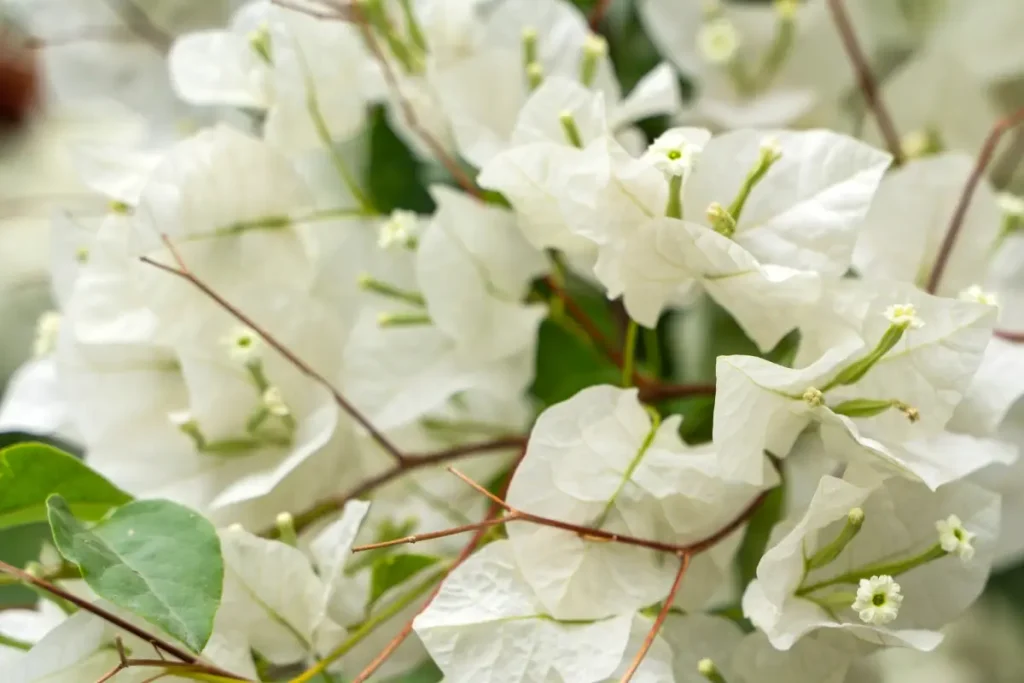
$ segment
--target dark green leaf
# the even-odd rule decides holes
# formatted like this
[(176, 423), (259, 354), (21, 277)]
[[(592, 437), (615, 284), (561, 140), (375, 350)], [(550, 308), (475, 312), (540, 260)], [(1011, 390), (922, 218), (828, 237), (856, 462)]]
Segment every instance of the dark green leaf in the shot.
[(373, 205), (381, 211), (387, 213), (395, 209), (405, 209), (429, 214), (433, 208), (433, 202), (420, 179), (422, 165), (405, 144), (392, 130), (387, 123), (383, 108), (376, 108), (372, 114), (370, 140), (370, 159), (368, 185)]
[(737, 556), (741, 586), (746, 587), (756, 576), (756, 568), (767, 547), (772, 529), (780, 519), (783, 512), (785, 493), (783, 484), (768, 493), (765, 499), (751, 519), (749, 523)]
[(95, 472), (78, 459), (51, 446), (39, 443), (28, 443), (12, 446), (0, 451), (0, 528), (16, 526), (47, 520), (46, 500), (49, 495), (57, 494), (63, 497), (75, 515), (82, 519), (93, 520), (99, 519), (111, 509), (129, 502), (132, 498)]
[(370, 604), (374, 604), (380, 597), (393, 587), (400, 585), (420, 572), (438, 562), (438, 557), (414, 554), (400, 554), (381, 557), (373, 566), (372, 574)]
[(621, 371), (608, 360), (584, 337), (549, 319), (544, 321), (540, 328), (536, 362), (535, 379), (531, 391), (546, 407), (569, 398), (582, 389), (597, 384), (618, 384), (621, 379)]
[(100, 596), (159, 627), (197, 653), (204, 647), (212, 632), (214, 618), (221, 598), (224, 571), (219, 539), (212, 524), (196, 513), (173, 502), (161, 500), (135, 501), (115, 510), (109, 517), (94, 525), (87, 526), (73, 516), (68, 504), (59, 496), (52, 496), (47, 503), (50, 524), (56, 546), (67, 560), (79, 566), (88, 585)]

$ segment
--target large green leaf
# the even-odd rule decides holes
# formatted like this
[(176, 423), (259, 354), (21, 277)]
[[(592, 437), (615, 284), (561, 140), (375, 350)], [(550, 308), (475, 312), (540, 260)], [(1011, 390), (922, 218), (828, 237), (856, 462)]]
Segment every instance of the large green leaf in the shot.
[(40, 443), (26, 443), (9, 447), (0, 451), (0, 528), (16, 526), (47, 520), (46, 500), (50, 494), (59, 494), (77, 517), (88, 520), (97, 520), (114, 508), (132, 501), (131, 496), (116, 487), (103, 477), (90, 469), (77, 458), (54, 447)]
[(568, 399), (584, 388), (598, 384), (618, 384), (621, 380), (621, 371), (615, 366), (591, 343), (584, 337), (547, 318), (540, 327), (536, 361), (535, 379), (531, 391), (546, 407)]
[(158, 500), (135, 501), (115, 510), (109, 517), (94, 525), (87, 526), (74, 517), (67, 502), (59, 496), (52, 496), (47, 503), (51, 528), (56, 546), (65, 558), (79, 566), (87, 583), (99, 596), (160, 627), (198, 654), (204, 647), (212, 632), (214, 617), (221, 599), (224, 570), (219, 539), (213, 525), (195, 512), (170, 501)]

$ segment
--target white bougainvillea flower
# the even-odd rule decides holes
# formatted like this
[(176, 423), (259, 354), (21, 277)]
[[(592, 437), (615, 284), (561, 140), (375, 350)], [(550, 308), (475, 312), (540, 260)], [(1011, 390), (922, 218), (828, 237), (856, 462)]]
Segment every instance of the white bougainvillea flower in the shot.
[[(817, 104), (826, 106), (853, 84), (849, 67), (824, 2), (780, 2), (769, 5), (753, 6), (731, 1), (679, 5), (669, 0), (644, 0), (639, 6), (640, 17), (658, 48), (698, 88), (695, 99), (683, 115), (687, 122), (720, 130), (748, 127), (774, 127), (788, 125), (808, 116)], [(788, 39), (780, 32), (786, 16)]]
[(958, 516), (954, 514), (945, 519), (937, 521), (936, 527), (940, 535), (940, 544), (947, 553), (956, 553), (963, 561), (970, 561), (974, 556), (975, 550), (972, 543), (977, 534), (966, 529)]
[(437, 409), (457, 393), (475, 388), (497, 397), (519, 396), (530, 382), (537, 328), (544, 314), (543, 306), (523, 303), (531, 281), (543, 273), (547, 266), (540, 253), (526, 243), (517, 229), (514, 214), (443, 188), (433, 190), (440, 209), (420, 238), (415, 258), (415, 289), (421, 297), (419, 302), (397, 301), (382, 313), (365, 311), (358, 320), (345, 351), (344, 383), (354, 401), (369, 414), (375, 425), (387, 429), (403, 425)]
[[(195, 104), (243, 107), (267, 112), (265, 132), (268, 140), (285, 150), (298, 153), (318, 147), (323, 144), (310, 104), (310, 96), (316, 100), (317, 115), (321, 118), (331, 140), (347, 139), (365, 123), (367, 94), (371, 89), (368, 56), (361, 42), (357, 28), (345, 22), (320, 19), (261, 0), (254, 0), (238, 10), (227, 30), (209, 30), (188, 34), (176, 41), (169, 55), (169, 65), (175, 88), (183, 99)], [(340, 63), (348, 65), (344, 70), (333, 67)]]
[(214, 632), (230, 632), (245, 655), (252, 649), (276, 664), (292, 664), (325, 655), (346, 636), (341, 624), (352, 623), (351, 615), (346, 612), (340, 589), (346, 582), (343, 568), (368, 507), (367, 503), (353, 501), (348, 504), (340, 518), (322, 531), (314, 540), (311, 549), (316, 566), (301, 551), (282, 542), (262, 539), (237, 528), (229, 528), (219, 532), (225, 564), (225, 589)]
[[(743, 599), (744, 612), (778, 649), (789, 649), (804, 635), (820, 629), (842, 629), (871, 644), (907, 646), (925, 650), (933, 649), (941, 640), (939, 629), (954, 619), (974, 601), (983, 589), (991, 564), (999, 523), (999, 497), (970, 483), (958, 482), (933, 490), (899, 477), (882, 480), (870, 471), (852, 467), (842, 479), (824, 476), (806, 513), (779, 526), (757, 568), (757, 578), (747, 589)], [(968, 563), (944, 550), (945, 543), (935, 524), (955, 514), (974, 536), (976, 553)], [(864, 511), (860, 528), (833, 559), (818, 567), (807, 567), (807, 561), (838, 538), (855, 507)]]
[[(853, 263), (861, 275), (868, 278), (882, 278), (915, 283), (922, 287), (927, 284), (963, 188), (974, 167), (973, 159), (964, 154), (948, 153), (915, 161), (893, 171), (882, 180), (858, 237)], [(946, 296), (953, 296), (984, 279), (1001, 223), (1001, 214), (991, 187), (984, 179), (978, 186), (966, 213), (962, 227), (963, 233), (972, 237), (958, 240), (946, 263), (937, 293)], [(899, 230), (900, 240), (891, 239), (895, 230)]]
[[(571, 399), (546, 410), (535, 424), (526, 454), (510, 484), (507, 501), (516, 508), (555, 519), (643, 538), (681, 545), (697, 542), (726, 525), (757, 493), (757, 487), (725, 483), (719, 456), (712, 448), (688, 448), (678, 436), (679, 418), (670, 418), (656, 426), (637, 399), (637, 391), (598, 386), (585, 389)], [(595, 619), (634, 610), (656, 601), (666, 593), (678, 567), (656, 552), (639, 547), (591, 541), (568, 532), (537, 525), (511, 525), (507, 532), (521, 572), (547, 610), (555, 617), (566, 619)], [(763, 459), (762, 474), (767, 486), (775, 484), (773, 469)], [(707, 598), (722, 574), (709, 572), (710, 585), (701, 587)]]
[[(414, 629), (435, 662), (451, 683), (468, 683), (479, 680), (480, 671), (484, 669), (495, 683), (527, 680), (588, 683), (618, 680), (650, 627), (649, 621), (629, 613), (591, 621), (562, 622), (548, 613), (518, 569), (509, 541), (499, 541), (488, 545), (456, 569), (445, 581), (439, 593), (423, 613), (414, 620)], [(670, 681), (670, 651), (659, 638), (632, 680), (652, 683)]]
[(57, 364), (53, 358), (43, 358), (28, 361), (18, 369), (8, 382), (0, 407), (0, 431), (20, 431), (35, 434), (62, 437), (74, 443), (77, 436), (70, 419), (61, 380), (57, 371)]
[(674, 682), (679, 683), (705, 683), (708, 679), (698, 671), (702, 661), (708, 669), (711, 665), (727, 683), (843, 683), (850, 664), (858, 653), (857, 640), (824, 632), (808, 635), (789, 651), (783, 652), (773, 648), (763, 633), (757, 632), (744, 636), (742, 629), (732, 620), (704, 614), (686, 614), (670, 613), (659, 636), (672, 648)]
[[(788, 369), (754, 357), (720, 357), (717, 364), (718, 387), (714, 433), (716, 445), (735, 460), (746, 481), (756, 481), (759, 460), (764, 447), (783, 458), (805, 426), (818, 422), (823, 442), (832, 455), (845, 459), (866, 458), (878, 466), (895, 467), (905, 475), (921, 479), (933, 487), (949, 482), (985, 465), (1012, 456), (1005, 447), (943, 431), (971, 383), (991, 333), (995, 311), (989, 306), (929, 296), (908, 285), (875, 282), (861, 288), (858, 309), (847, 311), (850, 327), (859, 331), (831, 348), (815, 362), (802, 368)], [(891, 322), (885, 311), (896, 301), (913, 307), (915, 318), (926, 322), (914, 330), (908, 321), (893, 345), (875, 361), (869, 360), (889, 333), (903, 325)], [(970, 442), (974, 453), (956, 453)], [(856, 372), (857, 363), (868, 365), (867, 372)], [(825, 395), (808, 393), (813, 388)]]

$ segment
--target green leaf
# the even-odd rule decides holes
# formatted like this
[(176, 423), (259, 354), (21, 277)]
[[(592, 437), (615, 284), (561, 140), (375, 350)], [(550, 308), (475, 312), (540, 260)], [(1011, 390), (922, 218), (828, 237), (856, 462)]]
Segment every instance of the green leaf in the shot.
[(85, 520), (97, 520), (112, 509), (131, 501), (132, 497), (89, 468), (74, 456), (42, 443), (26, 443), (8, 447), (0, 452), (0, 528), (4, 528), (45, 521), (47, 517), (46, 501), (49, 495), (56, 494), (65, 499), (75, 515)]
[(740, 584), (744, 589), (756, 576), (757, 566), (767, 547), (772, 529), (780, 519), (784, 508), (785, 493), (783, 484), (769, 492), (757, 511), (752, 517), (749, 523), (737, 556)]
[(586, 387), (601, 384), (619, 384), (622, 372), (586, 339), (548, 318), (540, 326), (536, 360), (535, 381), (530, 390), (546, 407), (567, 399)]
[(390, 589), (403, 583), (425, 569), (439, 561), (439, 557), (415, 554), (386, 555), (374, 564), (372, 572), (370, 604), (373, 604)]
[(373, 204), (385, 214), (397, 209), (404, 209), (426, 214), (433, 210), (433, 202), (420, 178), (422, 164), (388, 125), (383, 107), (374, 108), (371, 118), (370, 147), (368, 187)]
[(161, 500), (135, 501), (115, 510), (109, 517), (94, 525), (87, 526), (74, 517), (67, 502), (61, 496), (52, 496), (47, 502), (50, 524), (56, 546), (67, 560), (79, 566), (88, 585), (100, 596), (161, 628), (197, 653), (201, 652), (212, 632), (214, 617), (221, 599), (224, 570), (219, 539), (212, 524), (196, 513), (173, 502)]
[(405, 673), (387, 679), (384, 683), (437, 683), (443, 679), (443, 674), (437, 667), (432, 660), (428, 659), (415, 668)]

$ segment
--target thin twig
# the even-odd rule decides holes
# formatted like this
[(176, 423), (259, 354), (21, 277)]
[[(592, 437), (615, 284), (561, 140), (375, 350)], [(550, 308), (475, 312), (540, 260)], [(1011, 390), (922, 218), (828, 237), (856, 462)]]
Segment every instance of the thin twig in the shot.
[(443, 145), (421, 124), (413, 106), (403, 94), (397, 77), (392, 66), (377, 40), (359, 2), (348, 5), (348, 9), (352, 21), (357, 24), (368, 48), (380, 65), (384, 78), (397, 101), (399, 108), (409, 127), (426, 145), (434, 156), (438, 159), (464, 191), (479, 200), (484, 200), (484, 196), (480, 189), (459, 164), (445, 149)]
[(161, 236), (177, 265), (177, 268), (156, 261), (146, 256), (141, 257), (142, 262), (186, 280), (238, 320), (258, 334), (269, 345), (277, 351), (301, 372), (312, 379), (328, 391), (337, 405), (351, 417), (393, 458), (400, 463), (405, 461), (405, 455), (385, 436), (351, 403), (337, 390), (329, 380), (300, 358), (291, 350), (239, 309), (224, 298), (189, 270), (177, 249), (166, 235)]
[(749, 519), (761, 504), (768, 493), (764, 491), (748, 505), (739, 515), (713, 534), (697, 542), (685, 545), (675, 544), (610, 532), (600, 529), (566, 522), (526, 512), (512, 506), (454, 468), (447, 469), (467, 484), (509, 513), (509, 521), (524, 521), (571, 532), (587, 540), (619, 543), (674, 554), (697, 554), (708, 549), (733, 532)]
[[(503, 437), (488, 441), (460, 446), (428, 454), (407, 457), (401, 463), (397, 463), (380, 474), (365, 481), (346, 493), (320, 500), (307, 510), (295, 515), (294, 522), (296, 530), (300, 532), (318, 520), (342, 509), (348, 501), (363, 497), (382, 486), (407, 473), (419, 469), (442, 464), (466, 457), (512, 448), (524, 448), (527, 438), (520, 436), (513, 437)], [(277, 528), (264, 531), (262, 535), (274, 537)]]
[(471, 531), (476, 531), (512, 521), (516, 518), (516, 513), (500, 518), (494, 518), (449, 529), (412, 535), (397, 539), (352, 547), (351, 552), (355, 553), (385, 548), (398, 545), (411, 544), (439, 538), (447, 537)]
[(642, 402), (655, 403), (672, 399), (702, 396), (714, 396), (716, 392), (716, 384), (673, 384), (651, 383), (640, 388), (639, 397)]
[(588, 21), (591, 31), (596, 33), (604, 19), (611, 4), (611, 0), (597, 0), (591, 11)]
[[(103, 608), (73, 594), (45, 580), (35, 577), (21, 569), (0, 561), (0, 572), (8, 574), (58, 597), (130, 634), (150, 643), (172, 656), (189, 665), (196, 667), (220, 677), (243, 681), (248, 680), (214, 666), (203, 663), (197, 656), (155, 635), (150, 633)], [(173, 663), (161, 662), (165, 666)]]
[(670, 611), (690, 562), (691, 554), (682, 552), (679, 557), (680, 561), (680, 566), (673, 583), (652, 626), (644, 640), (639, 651), (633, 660), (629, 668), (620, 679), (620, 683), (629, 683), (640, 666), (652, 646)]
[[(447, 577), (469, 558), (487, 532), (488, 527), (481, 527), (462, 550), (441, 581), (414, 617), (410, 619), (393, 639), (375, 659), (354, 679), (351, 683), (363, 683), (378, 670), (381, 665), (389, 658), (412, 632), (415, 618), (427, 608), (439, 593)], [(499, 517), (503, 506), (493, 502), (485, 519), (493, 519)], [(523, 448), (511, 470), (513, 475), (525, 456), (527, 449)], [(505, 496), (512, 479), (510, 475), (502, 487), (501, 497)]]
[(1024, 122), (1024, 107), (1002, 119), (991, 129), (984, 142), (973, 169), (965, 185), (939, 250), (926, 287), (927, 292), (934, 294), (937, 290), (964, 222), (973, 197), (987, 169), (1004, 134)]
[(271, 3), (286, 9), (292, 10), (314, 18), (331, 21), (352, 21), (351, 15), (346, 7), (330, 6), (330, 10), (325, 9), (321, 10), (316, 9), (296, 0), (271, 0)]
[(568, 293), (565, 289), (550, 276), (544, 278), (544, 283), (560, 301), (562, 301), (573, 319), (583, 328), (586, 333), (601, 349), (615, 365), (621, 368), (623, 363), (623, 356), (619, 349), (609, 341), (594, 321)]
[(995, 336), (1008, 342), (1015, 343), (1024, 343), (1024, 332), (1015, 332), (1000, 330), (996, 330), (994, 333)]
[(904, 158), (900, 138), (893, 121), (878, 91), (878, 86), (871, 68), (858, 40), (854, 29), (844, 6), (844, 0), (829, 0), (828, 5), (847, 54), (853, 67), (865, 101), (872, 111), (887, 147), (894, 159), (894, 165), (902, 165)]

